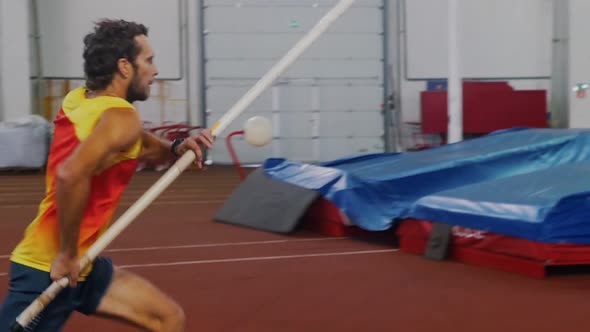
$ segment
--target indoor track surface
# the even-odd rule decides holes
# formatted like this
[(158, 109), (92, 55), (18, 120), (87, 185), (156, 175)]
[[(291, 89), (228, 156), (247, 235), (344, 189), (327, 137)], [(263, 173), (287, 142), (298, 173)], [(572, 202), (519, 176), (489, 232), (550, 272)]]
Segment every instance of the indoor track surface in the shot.
[[(203, 171), (192, 170), (185, 172), (103, 253), (113, 258), (115, 264), (141, 275), (153, 282), (181, 304), (187, 314), (187, 331), (245, 332), (410, 331), (414, 332), (449, 331), (590, 331), (590, 273), (560, 274), (541, 280), (454, 262), (434, 262), (423, 257), (396, 251), (394, 239), (386, 243), (347, 238), (332, 238), (302, 230), (290, 235), (273, 234), (212, 221), (213, 217), (240, 181), (234, 168), (216, 166)], [(4, 173), (0, 177), (0, 297), (4, 297), (8, 284), (8, 255), (35, 214), (44, 189), (43, 174)], [(137, 330), (121, 323), (75, 314), (63, 331), (99, 331), (120, 332)], [(163, 173), (139, 171), (124, 194), (117, 216), (133, 203)]]

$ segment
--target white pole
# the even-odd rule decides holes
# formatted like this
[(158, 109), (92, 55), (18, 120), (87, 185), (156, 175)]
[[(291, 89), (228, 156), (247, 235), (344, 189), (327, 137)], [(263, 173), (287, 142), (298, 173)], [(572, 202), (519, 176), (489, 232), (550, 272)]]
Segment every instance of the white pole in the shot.
[(449, 41), (448, 50), (449, 62), (448, 85), (448, 115), (449, 119), (448, 126), (448, 143), (454, 143), (463, 140), (463, 123), (462, 108), (463, 104), (462, 89), (462, 81), (460, 73), (460, 58), (459, 29), (459, 0), (449, 0), (448, 17)]

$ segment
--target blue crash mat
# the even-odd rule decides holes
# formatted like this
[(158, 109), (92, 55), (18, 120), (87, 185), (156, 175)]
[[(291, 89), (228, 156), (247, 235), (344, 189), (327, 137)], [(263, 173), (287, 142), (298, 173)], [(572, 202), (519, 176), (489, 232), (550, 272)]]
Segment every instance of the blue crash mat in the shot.
[(426, 150), (396, 154), (373, 154), (341, 159), (316, 165), (280, 159), (268, 159), (263, 166), (266, 174), (273, 178), (306, 188), (318, 191), (342, 210), (353, 224), (367, 230), (379, 231), (390, 228), (396, 220), (413, 217), (415, 203), (423, 197), (445, 191), (475, 184), (534, 172), (580, 161), (590, 160), (590, 130), (556, 129), (531, 129), (521, 128), (498, 132), (479, 138)]
[(452, 224), (547, 243), (567, 243), (586, 244), (590, 243), (590, 162), (584, 161), (554, 167), (530, 173), (468, 185), (426, 196), (416, 202), (410, 214), (415, 218)]

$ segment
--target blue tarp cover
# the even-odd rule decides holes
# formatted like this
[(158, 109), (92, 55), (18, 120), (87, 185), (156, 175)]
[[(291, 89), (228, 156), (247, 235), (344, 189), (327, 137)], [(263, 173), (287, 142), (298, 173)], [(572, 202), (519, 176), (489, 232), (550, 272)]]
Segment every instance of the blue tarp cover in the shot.
[(268, 159), (262, 167), (270, 177), (319, 192), (343, 211), (353, 224), (365, 229), (376, 231), (388, 229), (399, 219), (416, 218), (460, 225), (523, 238), (551, 243), (590, 243), (590, 134), (590, 130), (558, 129), (532, 129), (521, 128), (498, 132), (479, 138), (416, 152), (365, 155), (341, 159), (315, 165), (280, 159)]

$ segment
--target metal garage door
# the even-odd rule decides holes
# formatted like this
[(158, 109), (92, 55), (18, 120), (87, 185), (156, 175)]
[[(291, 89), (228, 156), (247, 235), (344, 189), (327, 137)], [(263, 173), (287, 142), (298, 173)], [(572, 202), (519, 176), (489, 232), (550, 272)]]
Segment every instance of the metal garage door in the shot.
[[(240, 159), (243, 163), (259, 163), (270, 157), (279, 157), (308, 162), (324, 161), (356, 154), (385, 151), (383, 114), (381, 106), (384, 99), (384, 63), (383, 0), (362, 0), (357, 2), (316, 41), (308, 50), (223, 133), (210, 156), (214, 163), (226, 163), (232, 161), (223, 141), (229, 133), (241, 129), (245, 120), (254, 115), (262, 115), (272, 120), (275, 138), (271, 144), (262, 148), (249, 147), (240, 137), (233, 141)], [(222, 116), (251, 87), (310, 29), (315, 25), (328, 10), (336, 4), (336, 0), (280, 0), (211, 0), (202, 2), (205, 65), (203, 76), (205, 92), (206, 122), (209, 126)]]

